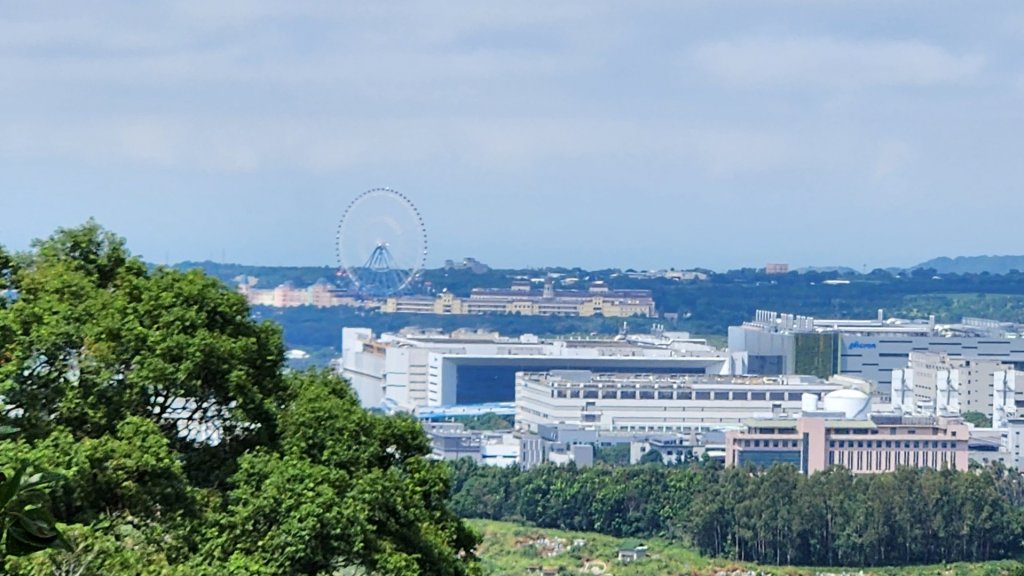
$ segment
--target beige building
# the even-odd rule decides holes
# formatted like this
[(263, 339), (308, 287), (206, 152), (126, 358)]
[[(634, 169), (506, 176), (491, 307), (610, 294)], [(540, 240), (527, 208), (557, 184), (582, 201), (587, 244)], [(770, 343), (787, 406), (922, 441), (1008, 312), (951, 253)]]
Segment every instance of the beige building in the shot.
[(899, 467), (967, 470), (969, 429), (960, 419), (920, 416), (874, 415), (870, 418), (859, 420), (849, 419), (830, 413), (809, 413), (796, 418), (758, 419), (745, 421), (745, 430), (726, 432), (726, 466), (752, 465), (765, 467), (775, 463), (791, 464), (808, 474), (824, 470), (831, 466), (843, 466), (855, 474), (874, 474), (894, 471)]
[(422, 296), (399, 296), (388, 298), (380, 310), (386, 313), (464, 314), (505, 314), (529, 316), (597, 316), (626, 318), (635, 316), (656, 317), (655, 303), (649, 290), (610, 290), (602, 282), (596, 282), (587, 290), (555, 290), (549, 282), (542, 291), (533, 290), (528, 283), (517, 283), (510, 289), (473, 289), (468, 298), (461, 298), (449, 292), (443, 292), (434, 298)]

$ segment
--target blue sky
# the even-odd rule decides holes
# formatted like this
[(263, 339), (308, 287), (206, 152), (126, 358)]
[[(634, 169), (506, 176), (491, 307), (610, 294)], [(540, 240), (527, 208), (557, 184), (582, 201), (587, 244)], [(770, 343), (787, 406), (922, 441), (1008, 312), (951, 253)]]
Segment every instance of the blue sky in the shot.
[(0, 243), (16, 249), (62, 225), (74, 225), (91, 216), (127, 238), (134, 251), (155, 262), (210, 259), (262, 264), (334, 264), (334, 228), (346, 205), (364, 189), (387, 185), (405, 192), (420, 208), (430, 235), (430, 265), (469, 255), (497, 266), (566, 265), (648, 268), (700, 266), (721, 269), (779, 261), (799, 265), (906, 266), (937, 255), (1024, 254), (1019, 222), (1024, 204), (1024, 4), (832, 0), (660, 2), (287, 2), (187, 0), (171, 3), (3, 1), (0, 29)]

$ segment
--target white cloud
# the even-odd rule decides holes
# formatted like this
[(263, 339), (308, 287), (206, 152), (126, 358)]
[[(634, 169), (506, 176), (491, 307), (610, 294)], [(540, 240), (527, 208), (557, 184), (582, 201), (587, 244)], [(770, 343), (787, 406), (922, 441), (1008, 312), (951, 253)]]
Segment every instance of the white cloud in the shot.
[(706, 72), (730, 83), (757, 86), (852, 88), (878, 86), (924, 86), (965, 82), (977, 74), (984, 67), (985, 59), (977, 54), (954, 54), (940, 47), (917, 41), (856, 41), (827, 38), (752, 38), (709, 43), (698, 48), (693, 55), (694, 62)]

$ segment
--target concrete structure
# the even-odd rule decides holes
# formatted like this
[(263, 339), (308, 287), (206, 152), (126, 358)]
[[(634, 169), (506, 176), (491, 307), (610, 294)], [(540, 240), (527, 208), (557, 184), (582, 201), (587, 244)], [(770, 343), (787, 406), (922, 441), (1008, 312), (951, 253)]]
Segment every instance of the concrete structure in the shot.
[(979, 412), (993, 419), (993, 428), (1004, 428), (1007, 420), (1016, 416), (1018, 404), (1024, 405), (1024, 391), (1018, 393), (1016, 382), (1016, 370), (1011, 366), (992, 359), (968, 358), (933, 352), (911, 352), (906, 368), (892, 370), (892, 404), (895, 411), (907, 414), (959, 414), (970, 411)]
[(752, 419), (745, 422), (745, 430), (726, 432), (726, 464), (730, 466), (754, 465), (767, 466), (776, 463), (789, 463), (808, 474), (836, 465), (845, 467), (855, 474), (889, 473), (900, 467), (968, 470), (968, 426), (958, 419), (937, 417), (918, 417), (891, 415), (874, 415), (866, 419), (849, 419), (840, 414), (821, 412), (803, 414), (795, 418)]
[(905, 369), (911, 352), (938, 352), (953, 357), (973, 358), (998, 361), (1019, 370), (1024, 368), (1024, 342), (1021, 326), (982, 319), (965, 318), (959, 324), (938, 324), (933, 317), (927, 321), (912, 321), (885, 317), (881, 309), (877, 318), (864, 320), (822, 319), (759, 310), (752, 321), (729, 328), (729, 349), (741, 363), (736, 372), (771, 375), (786, 374), (811, 374), (826, 378), (835, 374), (847, 374), (862, 377), (878, 384), (874, 393), (878, 401), (889, 402), (892, 388), (892, 370)]
[(517, 430), (523, 433), (536, 433), (546, 425), (573, 425), (600, 431), (635, 433), (653, 432), (690, 434), (703, 430), (735, 426), (756, 414), (774, 411), (781, 414), (800, 410), (802, 393), (824, 394), (841, 388), (816, 378), (798, 377), (753, 377), (698, 374), (617, 374), (572, 370), (553, 370), (548, 372), (526, 372), (517, 374), (515, 393)]
[(461, 423), (427, 423), (424, 427), (432, 446), (432, 458), (439, 460), (456, 460), (462, 458), (469, 458), (482, 465), (507, 466), (517, 465), (520, 458), (520, 444), (518, 439), (508, 432), (468, 431)]
[(686, 333), (664, 333), (652, 335), (634, 335), (603, 339), (566, 339), (544, 340), (528, 334), (519, 338), (504, 338), (496, 333), (459, 331), (452, 333), (406, 331), (375, 337), (369, 329), (344, 328), (342, 342), (342, 358), (337, 369), (352, 383), (364, 406), (409, 411), (422, 408), (515, 401), (515, 372), (526, 371), (534, 372), (561, 369), (585, 369), (609, 373), (636, 372), (687, 374), (730, 374), (733, 364), (728, 354), (706, 345), (704, 341), (690, 339)]
[(638, 541), (626, 541), (619, 547), (618, 554), (618, 562), (626, 564), (641, 560), (646, 557), (648, 549), (646, 545)]
[(448, 292), (443, 292), (435, 297), (423, 296), (398, 296), (387, 298), (381, 308), (381, 312), (390, 313), (455, 314), (512, 314), (528, 316), (557, 316), (656, 317), (655, 303), (649, 290), (610, 290), (601, 282), (593, 282), (588, 290), (555, 290), (549, 279), (542, 292), (533, 290), (529, 282), (518, 284), (507, 290), (478, 288), (472, 290), (468, 298), (462, 298)]

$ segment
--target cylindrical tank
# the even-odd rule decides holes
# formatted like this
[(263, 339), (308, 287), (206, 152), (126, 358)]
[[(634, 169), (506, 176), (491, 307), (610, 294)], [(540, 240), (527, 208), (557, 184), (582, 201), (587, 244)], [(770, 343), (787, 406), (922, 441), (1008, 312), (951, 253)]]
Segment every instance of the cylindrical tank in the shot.
[(841, 389), (826, 394), (824, 398), (824, 410), (828, 412), (839, 412), (844, 414), (847, 419), (863, 419), (867, 418), (870, 412), (870, 396), (858, 390), (850, 389)]
[(801, 397), (801, 410), (805, 413), (814, 412), (818, 410), (818, 395), (811, 393), (803, 393)]

